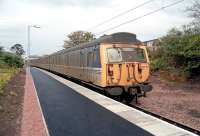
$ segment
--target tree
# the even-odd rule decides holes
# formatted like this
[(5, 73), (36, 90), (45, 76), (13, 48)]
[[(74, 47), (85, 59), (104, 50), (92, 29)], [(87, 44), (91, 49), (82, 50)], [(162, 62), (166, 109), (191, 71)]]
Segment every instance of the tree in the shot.
[(18, 55), (12, 53), (6, 52), (5, 52), (3, 56), (3, 62), (4, 62), (10, 67), (14, 67), (19, 68), (23, 67), (24, 62), (22, 57)]
[(186, 10), (189, 14), (189, 17), (193, 18), (194, 20), (190, 23), (186, 25), (183, 26), (183, 30), (185, 33), (193, 35), (194, 34), (199, 34), (200, 32), (200, 1), (198, 0), (194, 0), (194, 2), (192, 6), (186, 9)]
[(4, 50), (3, 49), (2, 45), (1, 47), (0, 45), (0, 51)]
[(192, 6), (187, 9), (190, 13), (190, 17), (194, 18), (196, 21), (200, 22), (200, 1), (198, 0), (194, 0), (194, 2), (193, 6)]
[(73, 32), (68, 35), (67, 36), (68, 39), (64, 41), (64, 46), (62, 47), (67, 48), (79, 45), (83, 43), (91, 41), (95, 39), (95, 35), (90, 32), (82, 31), (76, 31), (74, 32)]
[(0, 46), (0, 53), (3, 51), (4, 47), (2, 46)]
[(20, 44), (16, 44), (14, 45), (9, 49), (12, 51), (12, 52), (19, 56), (23, 55), (25, 52), (22, 45)]

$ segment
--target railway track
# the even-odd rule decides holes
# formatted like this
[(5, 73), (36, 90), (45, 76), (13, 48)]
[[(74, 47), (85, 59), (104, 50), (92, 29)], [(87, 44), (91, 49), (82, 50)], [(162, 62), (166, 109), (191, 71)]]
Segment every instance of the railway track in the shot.
[[(169, 123), (181, 128), (188, 131), (198, 135), (200, 135), (200, 131), (185, 125), (169, 119), (167, 118), (152, 112), (151, 112), (136, 105), (131, 104), (127, 104), (121, 101), (118, 101), (120, 100), (112, 97), (108, 97), (110, 98), (127, 105), (133, 108), (143, 112), (147, 114), (162, 120)], [(100, 88), (96, 88), (95, 86), (91, 86), (91, 85), (86, 83), (79, 80), (77, 80), (73, 78), (60, 74), (55, 72), (49, 71), (50, 72), (65, 78), (71, 81), (83, 86), (96, 92), (106, 96)]]

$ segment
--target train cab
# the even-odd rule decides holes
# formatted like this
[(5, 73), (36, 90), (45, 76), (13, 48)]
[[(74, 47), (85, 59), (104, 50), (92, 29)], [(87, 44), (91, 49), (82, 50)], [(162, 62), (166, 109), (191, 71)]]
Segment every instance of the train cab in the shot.
[(103, 71), (102, 75), (103, 86), (107, 86), (107, 90), (110, 94), (115, 95), (120, 95), (124, 93), (125, 93), (134, 97), (135, 95), (140, 96), (144, 96), (146, 92), (151, 91), (153, 86), (149, 85), (148, 80), (150, 72), (150, 67), (149, 60), (146, 48), (142, 43), (137, 40), (134, 34), (132, 34), (126, 33), (125, 36), (131, 38), (123, 41), (122, 40), (118, 41), (116, 41), (117, 37), (122, 37), (119, 35), (125, 35), (121, 33), (117, 35), (114, 36), (116, 36), (112, 42), (102, 44), (102, 54), (104, 54), (102, 58), (102, 64)]

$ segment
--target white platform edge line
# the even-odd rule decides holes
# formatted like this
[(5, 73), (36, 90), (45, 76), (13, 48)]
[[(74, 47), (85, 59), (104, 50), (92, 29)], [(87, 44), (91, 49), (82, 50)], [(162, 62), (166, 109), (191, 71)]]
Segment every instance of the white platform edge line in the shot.
[(33, 83), (33, 85), (35, 92), (34, 90), (37, 100), (37, 101), (41, 115), (42, 115), (42, 119), (45, 129), (47, 136), (50, 136), (47, 125), (46, 121), (44, 117), (40, 102), (38, 95), (37, 90), (35, 86), (34, 80), (32, 76), (32, 74), (30, 70), (30, 66), (28, 69), (27, 67), (27, 73), (28, 71), (27, 75), (28, 73), (32, 79)]
[[(152, 118), (153, 119), (157, 120), (159, 122), (163, 123), (172, 127), (179, 130), (184, 132), (190, 135), (194, 136), (198, 136), (198, 135), (191, 132), (183, 129), (184, 128), (181, 128), (169, 123), (155, 117), (150, 115), (143, 112), (130, 107), (119, 102), (107, 97), (96, 92), (92, 91), (95, 94), (99, 95), (99, 96), (107, 98), (116, 103), (120, 105), (125, 106), (129, 109), (131, 108), (132, 111), (135, 111), (139, 113), (144, 114), (144, 115)], [(88, 88), (84, 87), (73, 82), (63, 78), (47, 71), (39, 68), (35, 68), (37, 69), (44, 73), (45, 73), (61, 83), (65, 85), (67, 85), (61, 80), (65, 80), (72, 83), (77, 85), (78, 86), (82, 87), (89, 90)], [(90, 98), (84, 95), (83, 95), (77, 91), (76, 92), (78, 93), (85, 97), (86, 97), (99, 105), (105, 108), (121, 117), (126, 120), (130, 122), (130, 121), (125, 118), (121, 115), (120, 115), (116, 112), (114, 112), (105, 107), (103, 106), (105, 105), (102, 105), (96, 102)], [(140, 127), (142, 127), (137, 124), (134, 124)], [(126, 110), (129, 111), (131, 110)], [(131, 123), (133, 123), (132, 121)]]

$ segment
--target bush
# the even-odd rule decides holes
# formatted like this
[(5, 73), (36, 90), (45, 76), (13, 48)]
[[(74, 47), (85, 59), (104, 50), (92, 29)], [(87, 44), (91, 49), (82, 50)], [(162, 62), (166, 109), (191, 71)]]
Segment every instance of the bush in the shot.
[(193, 33), (189, 33), (182, 30), (172, 29), (165, 37), (161, 38), (161, 41), (157, 50), (157, 51), (152, 54), (152, 62), (151, 66), (153, 71), (167, 69), (175, 69), (179, 71), (178, 73), (180, 73), (188, 78), (189, 77), (200, 74), (200, 34)]
[(1, 56), (0, 58), (0, 68), (7, 68), (8, 67), (7, 63), (5, 63), (3, 58)]
[(166, 68), (167, 64), (164, 59), (163, 61), (163, 59), (164, 58), (154, 58), (153, 60), (152, 58), (151, 65), (151, 71), (154, 72), (160, 70), (158, 69), (162, 69)]
[(8, 69), (2, 68), (4, 69), (0, 69), (0, 95), (4, 94), (3, 93), (3, 90), (2, 90), (7, 83), (11, 78), (11, 77), (17, 73), (18, 71), (19, 73), (19, 70), (14, 68), (6, 68)]
[(21, 56), (18, 56), (14, 54), (6, 52), (2, 52), (4, 53), (0, 56), (0, 66), (1, 68), (6, 67), (14, 67), (19, 68), (23, 67), (23, 63), (24, 64), (22, 57), (21, 59)]

